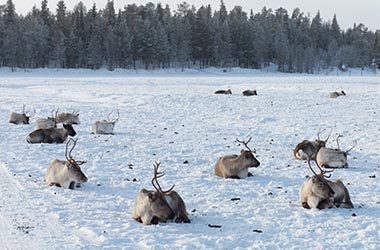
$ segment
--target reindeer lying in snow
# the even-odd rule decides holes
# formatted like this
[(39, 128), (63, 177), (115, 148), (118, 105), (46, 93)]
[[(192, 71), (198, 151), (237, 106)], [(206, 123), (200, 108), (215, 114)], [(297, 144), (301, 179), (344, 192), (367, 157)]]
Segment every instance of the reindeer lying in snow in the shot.
[(240, 155), (229, 155), (220, 157), (214, 167), (214, 171), (215, 175), (225, 178), (231, 178), (240, 179), (245, 178), (253, 174), (248, 173), (248, 168), (253, 167), (259, 167), (260, 163), (253, 155), (252, 150), (248, 146), (248, 144), (252, 138), (251, 136), (247, 142), (236, 139), (239, 142), (245, 145), (248, 150), (241, 150)]
[(66, 140), (69, 135), (74, 137), (76, 133), (72, 125), (67, 124), (63, 124), (63, 128), (57, 128), (39, 129), (32, 131), (25, 139), (27, 143), (62, 143)]
[(343, 90), (339, 92), (333, 92), (329, 93), (329, 96), (327, 97), (332, 98), (336, 98), (340, 96), (345, 96), (346, 94)]
[[(46, 171), (45, 181), (50, 185), (54, 185), (60, 187), (72, 189), (76, 187), (80, 187), (81, 183), (87, 182), (88, 179), (81, 170), (80, 165), (86, 163), (86, 161), (78, 161), (74, 160), (71, 154), (76, 145), (77, 141), (70, 139), (66, 145), (66, 152), (65, 150), (66, 161), (57, 159), (52, 160)], [(73, 146), (68, 153), (68, 146), (71, 141), (73, 141)]]
[(113, 113), (112, 112), (108, 114), (108, 116), (107, 120), (100, 121), (96, 121), (92, 127), (92, 134), (113, 134), (114, 127), (119, 118), (119, 111), (117, 111), (118, 116), (117, 117), (115, 120), (111, 120), (109, 116)]
[(152, 184), (156, 190), (150, 190), (142, 189), (138, 194), (134, 204), (133, 211), (133, 217), (136, 221), (141, 222), (145, 225), (153, 224), (157, 224), (160, 222), (164, 222), (168, 221), (173, 220), (177, 223), (183, 222), (186, 223), (190, 223), (190, 220), (187, 215), (186, 207), (184, 202), (177, 192), (173, 191), (174, 185), (167, 191), (163, 191), (160, 186), (157, 179), (162, 177), (165, 175), (161, 172), (158, 172), (158, 168), (160, 164), (156, 162), (154, 165), (154, 176), (152, 179)]
[(332, 129), (328, 136), (325, 140), (321, 140), (319, 136), (320, 134), (320, 129), (317, 134), (317, 140), (313, 141), (305, 140), (296, 145), (295, 149), (293, 151), (293, 155), (295, 159), (302, 160), (307, 160), (309, 156), (312, 160), (315, 160), (317, 152), (318, 152), (320, 148), (325, 147), (328, 140), (332, 132)]
[(49, 117), (47, 118), (41, 118), (36, 121), (35, 125), (35, 129), (45, 129), (54, 128), (58, 127), (56, 125), (55, 118), (53, 117)]
[(313, 176), (307, 178), (307, 179), (303, 184), (300, 189), (300, 198), (302, 207), (307, 208), (317, 208), (319, 209), (330, 208), (334, 206), (338, 207), (347, 208), (352, 208), (354, 207), (351, 201), (349, 193), (347, 189), (344, 185), (342, 181), (338, 180), (332, 181), (326, 179), (330, 177), (325, 175), (327, 172), (322, 170), (318, 163), (317, 166), (320, 170), (320, 174), (316, 174), (312, 167), (311, 168), (310, 159), (308, 159), (308, 164), (310, 168), (313, 173)]
[(73, 113), (61, 113), (56, 116), (56, 123), (71, 124), (69, 125), (76, 124), (80, 124), (79, 117), (79, 113), (74, 111)]
[[(23, 107), (22, 114), (14, 112), (11, 112), (9, 119), (9, 123), (18, 124), (29, 124), (29, 120), (32, 115), (33, 114), (29, 114), (29, 110), (28, 112), (25, 112), (25, 105), (23, 105)], [(35, 112), (36, 111), (32, 112), (35, 113)]]
[(337, 149), (329, 148), (324, 147), (320, 148), (316, 156), (316, 162), (317, 162), (319, 166), (326, 168), (344, 168), (348, 167), (347, 156), (349, 151), (351, 151), (356, 145), (356, 144), (346, 151), (341, 151), (339, 145), (339, 138), (342, 135), (338, 135), (337, 140), (336, 138), (338, 148)]
[(231, 89), (227, 89), (229, 90), (218, 90), (213, 93), (215, 94), (232, 94), (232, 93)]
[(55, 114), (53, 114), (54, 110), (52, 112), (52, 117), (45, 118), (41, 118), (36, 121), (35, 126), (35, 130), (40, 129), (46, 129), (53, 128), (57, 128), (57, 124), (56, 122), (57, 118), (57, 115), (58, 109)]
[(242, 92), (242, 95), (245, 96), (253, 96), (257, 95), (257, 91), (255, 90), (246, 90)]

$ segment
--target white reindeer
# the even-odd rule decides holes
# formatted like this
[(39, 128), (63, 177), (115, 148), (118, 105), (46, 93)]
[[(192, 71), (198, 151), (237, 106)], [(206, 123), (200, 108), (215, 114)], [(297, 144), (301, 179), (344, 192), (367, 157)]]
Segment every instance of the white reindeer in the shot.
[(11, 112), (9, 118), (9, 123), (18, 124), (29, 124), (29, 120), (31, 116), (35, 113), (35, 109), (34, 112), (32, 114), (28, 112), (25, 112), (25, 105), (23, 105), (22, 114), (14, 112)]
[(119, 111), (117, 111), (117, 118), (113, 120), (110, 119), (110, 114), (111, 116), (112, 112), (108, 114), (108, 116), (107, 120), (97, 121), (93, 124), (92, 129), (92, 134), (113, 134), (114, 127), (119, 118)]
[[(76, 146), (77, 140), (72, 140), (72, 139), (67, 142), (66, 147), (65, 155), (66, 157), (66, 161), (57, 159), (52, 160), (46, 171), (45, 181), (50, 185), (54, 185), (60, 187), (71, 189), (73, 189), (76, 187), (80, 187), (81, 183), (87, 182), (88, 179), (81, 170), (80, 165), (84, 164), (87, 161), (78, 161), (74, 160), (71, 154), (75, 146)], [(73, 141), (73, 146), (68, 153), (68, 146), (71, 141)]]

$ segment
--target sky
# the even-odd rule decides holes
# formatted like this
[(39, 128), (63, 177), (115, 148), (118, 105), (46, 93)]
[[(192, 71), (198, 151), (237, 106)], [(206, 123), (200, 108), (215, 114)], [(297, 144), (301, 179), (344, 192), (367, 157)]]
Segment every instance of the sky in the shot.
[[(313, 17), (320, 11), (323, 21), (331, 21), (335, 13), (338, 21), (341, 28), (345, 30), (353, 26), (354, 23), (358, 24), (362, 23), (372, 31), (380, 30), (380, 0), (362, 0), (358, 1), (350, 0), (265, 0), (223, 0), (228, 10), (231, 10), (234, 6), (238, 5), (242, 6), (244, 11), (249, 12), (252, 8), (255, 13), (260, 12), (263, 7), (271, 8), (275, 10), (281, 7), (284, 8), (291, 14), (294, 8), (298, 7), (303, 12)], [(172, 10), (177, 9), (177, 5), (185, 0), (138, 1), (114, 0), (116, 9), (122, 8), (126, 5), (134, 3), (138, 5), (145, 5), (147, 2), (160, 3), (164, 5), (168, 4)], [(13, 0), (16, 6), (17, 13), (24, 15), (30, 11), (34, 5), (40, 7), (42, 0)], [(189, 5), (193, 5), (198, 9), (201, 5), (210, 4), (213, 10), (219, 10), (220, 0), (193, 0), (191, 1), (186, 1)], [(88, 9), (96, 2), (97, 8), (104, 8), (108, 0), (81, 0)], [(66, 5), (68, 10), (72, 10), (73, 8), (80, 0), (65, 0)], [(56, 6), (59, 0), (48, 0), (50, 10), (55, 12)], [(6, 0), (1, 0), (2, 4), (6, 4)]]

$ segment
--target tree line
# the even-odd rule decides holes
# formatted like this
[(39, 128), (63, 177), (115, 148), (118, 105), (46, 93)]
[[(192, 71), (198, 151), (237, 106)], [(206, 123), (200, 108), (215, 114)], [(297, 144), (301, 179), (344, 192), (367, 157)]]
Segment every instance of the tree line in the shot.
[(144, 5), (128, 4), (123, 9), (115, 10), (113, 1), (109, 0), (103, 9), (98, 9), (95, 4), (88, 10), (81, 1), (71, 10), (67, 10), (64, 0), (58, 2), (54, 13), (47, 7), (48, 1), (42, 0), (40, 8), (35, 6), (25, 16), (17, 14), (12, 0), (7, 0), (6, 4), (0, 6), (0, 66), (15, 68), (81, 68), (98, 69), (105, 66), (110, 70), (117, 68), (135, 69), (178, 68), (196, 68), (217, 67), (225, 69), (235, 67), (261, 69), (271, 64), (275, 64), (280, 72), (318, 73), (335, 68), (343, 70), (355, 67), (364, 67), (380, 68), (380, 30), (371, 31), (363, 24), (356, 24), (344, 31), (340, 27), (334, 14), (332, 21), (323, 21), (319, 12), (312, 18), (304, 13), (298, 8), (294, 9), (291, 14), (284, 8), (273, 10), (265, 7), (258, 13), (244, 11), (241, 6), (236, 6), (228, 12), (222, 0), (218, 10), (213, 11), (209, 4), (198, 9), (184, 2), (177, 5), (177, 9), (173, 11), (166, 5), (148, 3)]

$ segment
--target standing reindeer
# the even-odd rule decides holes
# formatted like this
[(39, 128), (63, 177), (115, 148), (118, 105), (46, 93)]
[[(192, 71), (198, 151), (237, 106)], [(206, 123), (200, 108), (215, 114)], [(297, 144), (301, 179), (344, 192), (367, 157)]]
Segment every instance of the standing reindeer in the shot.
[(319, 149), (315, 159), (319, 166), (326, 168), (344, 168), (348, 167), (347, 156), (349, 151), (351, 151), (356, 145), (356, 144), (346, 151), (344, 151), (340, 150), (339, 143), (339, 139), (342, 135), (338, 135), (337, 140), (336, 138), (338, 148), (336, 149), (323, 147)]
[(236, 141), (243, 144), (249, 150), (241, 150), (240, 155), (230, 155), (224, 156), (219, 158), (214, 167), (214, 174), (220, 177), (227, 178), (241, 179), (253, 175), (248, 172), (248, 168), (255, 167), (259, 167), (260, 163), (254, 156), (251, 149), (248, 147), (248, 143), (251, 141), (252, 137), (250, 137), (247, 142), (236, 139)]
[(310, 168), (313, 173), (313, 177), (308, 177), (307, 179), (303, 184), (300, 189), (300, 198), (302, 207), (307, 208), (317, 208), (319, 209), (330, 208), (334, 206), (338, 207), (347, 208), (352, 208), (354, 207), (351, 201), (349, 193), (347, 189), (344, 185), (342, 181), (338, 180), (332, 181), (326, 179), (330, 177), (325, 174), (332, 171), (323, 171), (321, 167), (317, 164), (320, 171), (319, 175), (314, 171), (310, 163), (310, 157), (308, 160), (308, 164)]
[(160, 222), (165, 222), (173, 219), (176, 223), (184, 222), (185, 223), (190, 223), (190, 220), (187, 215), (186, 207), (184, 202), (177, 192), (173, 191), (174, 185), (167, 191), (163, 191), (159, 184), (157, 179), (163, 177), (165, 173), (158, 172), (158, 168), (160, 164), (156, 162), (154, 165), (154, 176), (152, 179), (152, 184), (156, 190), (150, 190), (142, 189), (138, 194), (134, 204), (133, 211), (133, 217), (136, 221), (141, 222), (145, 225), (156, 224)]
[(96, 121), (92, 127), (92, 134), (113, 134), (114, 127), (119, 118), (119, 111), (117, 111), (117, 118), (113, 120), (110, 119), (110, 114), (111, 116), (112, 112), (108, 114), (108, 116), (107, 120), (100, 121)]
[[(46, 171), (45, 181), (50, 185), (54, 185), (60, 187), (72, 189), (76, 187), (80, 187), (82, 183), (87, 182), (88, 179), (81, 170), (80, 165), (86, 163), (86, 161), (75, 161), (71, 154), (76, 145), (77, 141), (70, 139), (66, 145), (66, 152), (65, 150), (66, 161), (57, 159), (52, 160)], [(72, 148), (68, 152), (68, 146), (71, 141), (73, 142)]]
[(317, 152), (318, 152), (320, 148), (325, 147), (328, 140), (332, 132), (332, 129), (328, 136), (325, 140), (321, 140), (319, 134), (320, 136), (320, 130), (318, 130), (317, 136), (317, 140), (313, 141), (305, 140), (296, 145), (295, 149), (293, 151), (293, 155), (295, 159), (302, 160), (307, 160), (309, 156), (312, 160), (315, 160)]
[[(14, 112), (11, 112), (9, 119), (9, 123), (18, 124), (29, 124), (29, 120), (32, 115), (33, 114), (29, 114), (29, 110), (28, 112), (25, 112), (25, 105), (23, 104), (22, 114)], [(35, 109), (33, 113), (34, 115), (35, 111)]]

